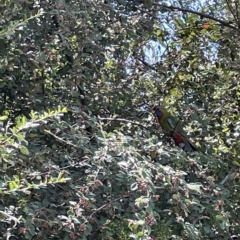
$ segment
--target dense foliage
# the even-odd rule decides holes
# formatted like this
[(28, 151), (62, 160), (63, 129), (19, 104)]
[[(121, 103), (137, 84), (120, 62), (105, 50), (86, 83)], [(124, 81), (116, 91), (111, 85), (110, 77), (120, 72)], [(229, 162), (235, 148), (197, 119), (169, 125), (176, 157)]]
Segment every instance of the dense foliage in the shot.
[[(236, 0), (189, 1), (129, 0), (42, 1), (6, 0), (0, 2), (1, 23), (0, 28), (0, 159), (1, 163), (0, 188), (0, 239), (162, 239), (238, 239), (240, 230), (239, 219), (240, 209), (239, 172), (240, 162), (240, 86), (239, 82), (240, 6)], [(173, 145), (164, 134), (152, 115), (151, 106), (162, 104), (174, 115), (179, 117), (192, 140), (200, 150), (195, 153), (186, 153)]]

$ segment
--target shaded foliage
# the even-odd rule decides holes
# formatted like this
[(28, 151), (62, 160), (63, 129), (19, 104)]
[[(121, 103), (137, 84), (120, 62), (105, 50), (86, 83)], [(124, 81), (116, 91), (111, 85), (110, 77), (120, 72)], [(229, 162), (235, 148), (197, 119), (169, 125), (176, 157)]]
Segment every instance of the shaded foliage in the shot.
[[(239, 235), (239, 131), (240, 127), (239, 114), (240, 93), (239, 84), (239, 4), (235, 1), (169, 1), (165, 3), (161, 1), (120, 0), (94, 1), (67, 1), (1, 1), (0, 6), (1, 18), (0, 41), (0, 148), (1, 160), (0, 195), (0, 239), (196, 239), (237, 239)], [(162, 104), (174, 115), (178, 115), (193, 141), (201, 151), (190, 154), (181, 151), (166, 139), (150, 111), (150, 106)]]

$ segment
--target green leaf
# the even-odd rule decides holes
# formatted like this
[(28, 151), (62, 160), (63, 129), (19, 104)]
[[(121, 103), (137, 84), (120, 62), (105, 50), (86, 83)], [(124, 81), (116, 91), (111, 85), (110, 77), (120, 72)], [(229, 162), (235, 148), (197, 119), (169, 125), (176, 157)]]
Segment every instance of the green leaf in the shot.
[(202, 192), (201, 187), (202, 189), (202, 184), (190, 183), (191, 184), (186, 184), (186, 185), (190, 191), (192, 191), (200, 193)]
[(208, 234), (212, 231), (210, 227), (208, 226), (204, 226), (204, 231)]
[(141, 231), (137, 233), (136, 236), (138, 237), (142, 237), (144, 234), (145, 233)]
[(21, 153), (27, 156), (29, 156), (29, 151), (25, 146), (21, 145), (19, 148)]
[(31, 223), (28, 227), (28, 230), (33, 237), (35, 234), (35, 228)]
[(118, 0), (119, 4), (123, 5), (124, 7), (126, 5), (127, 1), (125, 0)]
[(14, 181), (10, 181), (9, 186), (10, 190), (17, 189), (18, 188), (18, 184)]
[(0, 121), (7, 119), (7, 116), (0, 116)]
[(223, 216), (221, 215), (216, 215), (215, 217), (217, 221), (222, 221), (223, 220)]

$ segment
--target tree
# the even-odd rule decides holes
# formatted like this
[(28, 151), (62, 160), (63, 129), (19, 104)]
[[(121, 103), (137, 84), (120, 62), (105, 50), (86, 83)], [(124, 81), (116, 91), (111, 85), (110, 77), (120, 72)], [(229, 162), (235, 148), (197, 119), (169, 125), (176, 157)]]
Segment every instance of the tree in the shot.
[[(1, 239), (195, 239), (237, 239), (239, 235), (239, 130), (239, 56), (238, 52), (239, 44), (239, 4), (233, 1), (194, 2), (184, 1), (173, 1), (167, 4), (162, 1), (119, 0), (97, 1), (5, 1), (0, 4), (0, 11), (3, 17), (0, 35), (0, 72), (1, 100), (0, 112), (1, 132), (0, 139), (1, 167), (0, 188), (1, 193), (0, 226)], [(202, 152), (186, 154), (166, 139), (149, 109), (161, 102), (171, 113), (180, 117), (193, 141)]]

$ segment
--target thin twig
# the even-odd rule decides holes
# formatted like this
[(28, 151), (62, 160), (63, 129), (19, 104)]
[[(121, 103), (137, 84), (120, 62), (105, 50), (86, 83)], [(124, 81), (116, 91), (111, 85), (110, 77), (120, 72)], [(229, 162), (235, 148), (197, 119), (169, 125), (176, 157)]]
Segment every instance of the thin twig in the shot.
[(230, 5), (228, 0), (226, 0), (227, 5), (229, 10), (233, 16), (236, 22), (238, 21), (237, 17), (233, 11), (232, 7)]
[(104, 118), (98, 117), (99, 120), (103, 120), (104, 122), (104, 120), (109, 121), (117, 121), (130, 123), (136, 125), (137, 125), (148, 130), (149, 130), (149, 128), (136, 121), (129, 120), (121, 118)]
[[(111, 203), (107, 203), (103, 205), (94, 211), (93, 212), (87, 219), (88, 219), (88, 220), (92, 218), (93, 214), (94, 215), (102, 209), (109, 205), (111, 205)], [(120, 197), (113, 200), (112, 199), (112, 203), (114, 201), (118, 201), (123, 199), (124, 198), (129, 198), (130, 196), (129, 195), (125, 195), (125, 196)]]
[(144, 64), (144, 65), (152, 70), (157, 71), (157, 69), (145, 61), (139, 57), (137, 57), (138, 60)]
[(236, 11), (237, 22), (239, 22), (239, 14), (238, 9), (239, 5), (238, 7), (237, 2), (234, 2)]
[(178, 10), (183, 12), (192, 13), (197, 15), (203, 17), (214, 20), (215, 21), (222, 24), (224, 26), (234, 29), (239, 29), (235, 26), (230, 24), (229, 22), (219, 19), (207, 14), (199, 12), (189, 9), (182, 8), (173, 6), (170, 6), (162, 4), (154, 4), (159, 7), (168, 9), (173, 10)]
[(51, 131), (45, 130), (43, 131), (46, 132), (46, 133), (51, 135), (55, 138), (61, 142), (76, 148), (78, 149), (80, 147), (68, 141), (66, 141), (52, 133)]
[(228, 174), (221, 182), (222, 185), (224, 185), (228, 180), (233, 172), (233, 169), (235, 168), (231, 168), (230, 172)]

